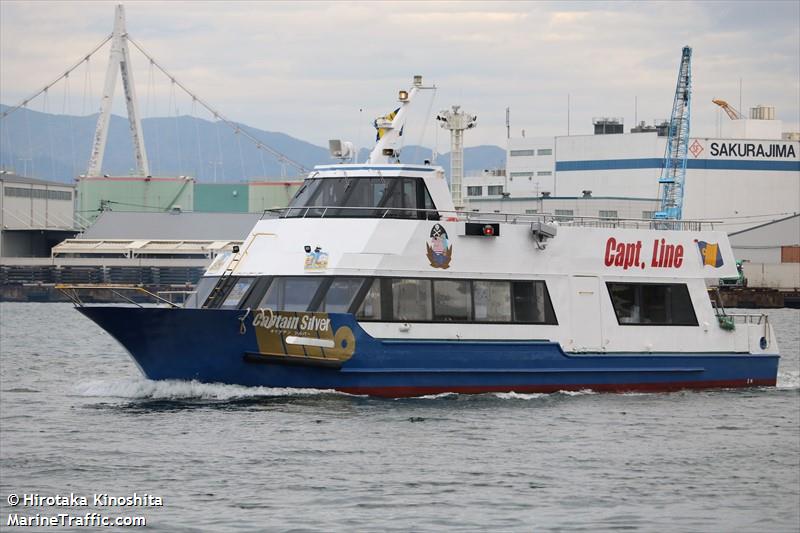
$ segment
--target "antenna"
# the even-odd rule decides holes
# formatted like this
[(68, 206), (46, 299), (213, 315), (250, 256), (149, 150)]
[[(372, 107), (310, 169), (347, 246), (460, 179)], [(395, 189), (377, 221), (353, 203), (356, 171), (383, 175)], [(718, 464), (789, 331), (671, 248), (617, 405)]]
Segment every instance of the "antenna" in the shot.
[(570, 134), (570, 95), (568, 92), (567, 97), (567, 136), (571, 135)]

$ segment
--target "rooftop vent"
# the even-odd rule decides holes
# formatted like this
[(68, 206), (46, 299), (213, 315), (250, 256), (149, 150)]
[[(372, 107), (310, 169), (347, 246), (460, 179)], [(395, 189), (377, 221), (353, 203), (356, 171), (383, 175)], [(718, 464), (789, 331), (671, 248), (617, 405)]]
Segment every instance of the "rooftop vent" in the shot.
[(607, 134), (620, 134), (624, 133), (624, 128), (623, 119), (618, 117), (594, 117), (592, 121), (594, 126), (594, 135)]
[(775, 106), (768, 106), (759, 104), (757, 106), (750, 108), (750, 119), (763, 120), (775, 120)]

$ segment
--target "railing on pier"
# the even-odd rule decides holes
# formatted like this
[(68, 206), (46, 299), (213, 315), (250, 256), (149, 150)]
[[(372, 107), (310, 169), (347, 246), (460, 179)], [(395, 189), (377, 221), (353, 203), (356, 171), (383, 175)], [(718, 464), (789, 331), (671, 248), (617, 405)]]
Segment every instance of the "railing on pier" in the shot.
[(465, 222), (519, 224), (542, 223), (576, 227), (643, 229), (663, 229), (683, 231), (696, 231), (713, 229), (717, 221), (667, 220), (554, 215), (549, 213), (533, 214), (463, 211), (444, 211), (432, 209), (401, 208), (395, 207), (352, 207), (330, 206), (307, 206), (268, 209), (263, 212), (261, 219), (290, 218), (362, 218), (458, 221)]

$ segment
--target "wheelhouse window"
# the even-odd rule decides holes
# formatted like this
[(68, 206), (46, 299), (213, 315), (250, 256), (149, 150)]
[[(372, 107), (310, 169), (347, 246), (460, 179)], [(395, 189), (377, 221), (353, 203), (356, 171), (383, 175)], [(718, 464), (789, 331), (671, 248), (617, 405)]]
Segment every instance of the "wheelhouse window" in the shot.
[(439, 216), (424, 182), (421, 178), (396, 177), (337, 177), (333, 178), (311, 178), (306, 180), (290, 203), (286, 217), (335, 217), (402, 218), (438, 220)]
[(608, 282), (607, 286), (614, 310), (620, 325), (666, 325), (697, 326), (698, 324), (689, 293), (688, 288), (685, 284), (641, 284)]

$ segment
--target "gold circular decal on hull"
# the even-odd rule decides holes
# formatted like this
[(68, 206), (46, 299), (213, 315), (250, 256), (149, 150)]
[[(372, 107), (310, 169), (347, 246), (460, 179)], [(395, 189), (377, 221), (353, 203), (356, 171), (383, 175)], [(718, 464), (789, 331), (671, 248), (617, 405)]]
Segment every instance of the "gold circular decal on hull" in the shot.
[(337, 358), (348, 358), (352, 356), (355, 350), (355, 337), (350, 327), (346, 326), (341, 326), (336, 331), (334, 338), (334, 348), (327, 350), (332, 355)]

